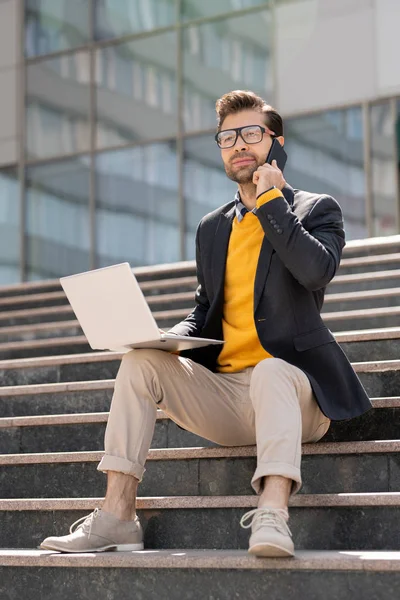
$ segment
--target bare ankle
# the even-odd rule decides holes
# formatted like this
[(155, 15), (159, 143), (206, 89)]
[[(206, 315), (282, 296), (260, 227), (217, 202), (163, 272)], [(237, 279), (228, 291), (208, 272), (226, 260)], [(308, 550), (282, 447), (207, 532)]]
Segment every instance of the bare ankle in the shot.
[(288, 502), (292, 485), (292, 480), (279, 476), (269, 476), (263, 478), (263, 490), (259, 498), (258, 507), (263, 508), (270, 507), (268, 508), (282, 509), (288, 511)]
[(108, 472), (107, 493), (102, 507), (102, 511), (110, 513), (119, 519), (128, 521), (136, 519), (136, 501), (137, 487), (139, 482), (135, 477), (121, 473), (110, 471)]

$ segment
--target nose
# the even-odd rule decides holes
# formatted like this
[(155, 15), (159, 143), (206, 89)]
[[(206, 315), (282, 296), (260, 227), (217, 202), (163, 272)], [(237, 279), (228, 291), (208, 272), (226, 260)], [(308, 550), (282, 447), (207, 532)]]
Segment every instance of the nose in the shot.
[(239, 134), (235, 144), (234, 149), (239, 152), (241, 151), (245, 151), (249, 149), (249, 147), (243, 139), (241, 135), (242, 134)]

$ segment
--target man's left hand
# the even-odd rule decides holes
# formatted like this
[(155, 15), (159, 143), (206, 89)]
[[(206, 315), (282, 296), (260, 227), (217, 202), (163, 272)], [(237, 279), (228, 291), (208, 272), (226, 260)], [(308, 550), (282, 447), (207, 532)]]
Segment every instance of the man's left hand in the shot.
[(253, 182), (257, 187), (256, 193), (257, 197), (266, 191), (274, 186), (280, 190), (282, 190), (286, 183), (282, 171), (278, 168), (276, 159), (270, 164), (266, 163), (262, 165), (254, 172), (253, 177)]

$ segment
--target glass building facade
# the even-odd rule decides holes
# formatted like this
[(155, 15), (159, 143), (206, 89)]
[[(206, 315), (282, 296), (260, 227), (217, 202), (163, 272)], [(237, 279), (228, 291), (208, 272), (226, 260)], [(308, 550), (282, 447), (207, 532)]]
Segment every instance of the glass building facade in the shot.
[[(395, 49), (386, 46), (398, 0), (382, 0), (379, 4), (355, 0), (183, 0), (0, 0), (0, 89), (5, 90), (0, 99), (0, 285), (57, 277), (129, 260), (132, 267), (194, 259), (194, 234), (201, 216), (232, 199), (237, 186), (226, 177), (213, 135), (216, 127), (215, 102), (222, 94), (235, 89), (251, 89), (263, 97), (283, 114), (288, 161), (284, 176), (293, 187), (333, 195), (343, 207), (347, 240), (396, 234), (400, 232), (400, 77)], [(362, 25), (363, 36), (333, 47), (339, 30), (345, 40)], [(376, 67), (370, 75), (372, 58)]]

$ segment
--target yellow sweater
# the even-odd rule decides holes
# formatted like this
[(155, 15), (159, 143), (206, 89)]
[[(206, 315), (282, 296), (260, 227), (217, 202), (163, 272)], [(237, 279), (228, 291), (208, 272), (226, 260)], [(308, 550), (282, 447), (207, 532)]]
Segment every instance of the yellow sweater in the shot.
[[(254, 283), (261, 246), (264, 238), (264, 231), (256, 215), (248, 211), (240, 223), (234, 218), (228, 249), (224, 288), (223, 331), (223, 337), (225, 341), (218, 359), (218, 371), (223, 373), (234, 372), (253, 366), (264, 359), (273, 357), (262, 346), (259, 340), (254, 321)], [(275, 189), (260, 196), (257, 202), (257, 207), (281, 195), (280, 191)]]

